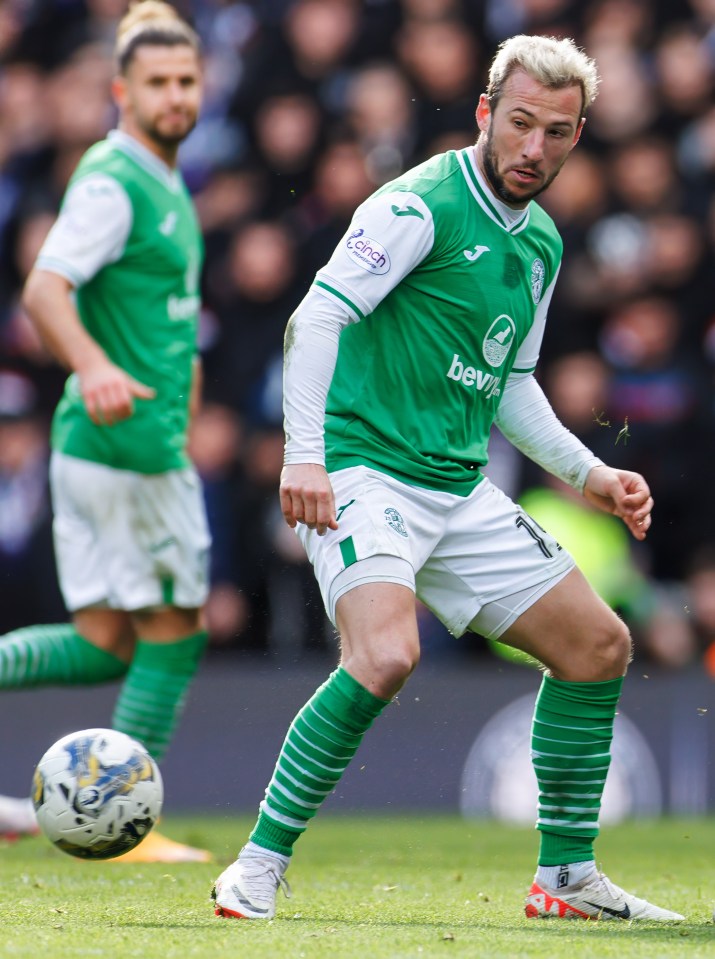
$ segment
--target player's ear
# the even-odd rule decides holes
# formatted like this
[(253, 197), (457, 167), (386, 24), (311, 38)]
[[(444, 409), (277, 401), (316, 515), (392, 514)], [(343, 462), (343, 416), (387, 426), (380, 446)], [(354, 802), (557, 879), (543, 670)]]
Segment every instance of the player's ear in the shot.
[(491, 106), (489, 97), (483, 93), (480, 96), (476, 111), (476, 119), (478, 127), (481, 132), (487, 132), (491, 119)]
[(126, 105), (127, 99), (127, 84), (126, 79), (123, 75), (119, 74), (112, 78), (111, 87), (111, 93), (114, 101), (120, 110), (123, 110)]
[(585, 117), (582, 117), (579, 123), (575, 134), (573, 139), (572, 148), (577, 144), (580, 138), (586, 119)]

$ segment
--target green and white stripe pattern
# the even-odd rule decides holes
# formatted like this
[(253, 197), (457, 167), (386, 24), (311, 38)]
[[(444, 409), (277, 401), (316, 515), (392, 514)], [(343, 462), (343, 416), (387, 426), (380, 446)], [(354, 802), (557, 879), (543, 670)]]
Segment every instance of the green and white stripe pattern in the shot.
[(541, 833), (539, 864), (547, 866), (593, 859), (593, 842), (599, 831), (599, 817), (602, 796), (610, 763), (614, 720), (623, 678), (597, 683), (568, 683), (544, 677), (536, 705), (532, 733), (532, 760), (540, 790), (537, 826)]
[(139, 640), (130, 668), (115, 706), (112, 722), (114, 728), (140, 741), (158, 762), (163, 758), (179, 720), (190, 684), (198, 668), (207, 640), (207, 633), (203, 631), (173, 642), (151, 642)]
[(293, 845), (339, 780), (359, 746), (365, 732), (388, 703), (374, 696), (340, 666), (319, 689), (298, 714), (289, 728), (264, 800), (261, 804), (258, 821), (250, 839), (258, 845), (284, 855), (291, 855)]
[(36, 687), (46, 685), (79, 685), (109, 682), (118, 679), (126, 673), (128, 666), (112, 654), (97, 647), (79, 635), (72, 624), (51, 624), (25, 627), (11, 632), (0, 638), (0, 689)]

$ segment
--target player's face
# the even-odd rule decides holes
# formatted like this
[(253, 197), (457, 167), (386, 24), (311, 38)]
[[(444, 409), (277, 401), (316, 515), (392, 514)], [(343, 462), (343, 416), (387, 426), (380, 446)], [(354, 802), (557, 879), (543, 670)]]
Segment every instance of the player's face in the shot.
[(523, 70), (517, 69), (507, 78), (502, 95), (493, 109), (486, 95), (481, 96), (476, 115), (481, 134), (478, 142), (477, 153), (483, 172), (496, 194), (511, 207), (521, 207), (548, 187), (558, 173), (579, 138), (584, 121), (581, 117), (582, 91), (578, 84), (558, 89), (544, 87)]
[(137, 48), (125, 76), (115, 78), (114, 92), (121, 114), (121, 127), (161, 153), (174, 153), (179, 144), (191, 131), (196, 123), (202, 95), (201, 69), (198, 56), (189, 44), (179, 44), (174, 46), (142, 45)]

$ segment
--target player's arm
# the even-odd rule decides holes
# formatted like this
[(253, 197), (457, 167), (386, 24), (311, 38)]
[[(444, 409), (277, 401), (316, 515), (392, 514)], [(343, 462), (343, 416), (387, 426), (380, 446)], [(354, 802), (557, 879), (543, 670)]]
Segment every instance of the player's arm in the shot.
[(74, 302), (74, 290), (91, 279), (102, 267), (120, 258), (131, 226), (131, 205), (122, 187), (111, 178), (100, 174), (91, 174), (78, 182), (68, 191), (61, 213), (42, 247), (37, 261), (26, 282), (23, 294), (23, 305), (42, 339), (58, 362), (76, 374), (88, 414), (95, 423), (109, 425), (131, 415), (135, 398), (152, 399), (155, 391), (135, 380), (114, 364), (83, 326)]
[(285, 463), (281, 478), (280, 497), (282, 511), (288, 525), (305, 524), (322, 535), (329, 529), (337, 529), (333, 491), (325, 468), (324, 423), (327, 396), (335, 368), (341, 331), (351, 322), (359, 322), (426, 256), (433, 244), (434, 232), (431, 213), (421, 198), (413, 193), (386, 193), (371, 198), (359, 207), (348, 230), (324, 268), (319, 271), (311, 289), (290, 320), (286, 331), (284, 373)]
[(317, 292), (310, 291), (291, 317), (286, 330), (284, 356), (284, 425), (286, 437), (284, 467), (281, 475), (280, 490), (281, 509), (288, 525), (294, 528), (297, 523), (304, 523), (322, 535), (329, 529), (337, 529), (333, 491), (325, 466), (323, 427), (327, 395), (336, 364), (340, 333), (350, 320), (346, 310)]
[(496, 424), (507, 439), (523, 453), (543, 468), (582, 493), (591, 504), (622, 519), (632, 534), (639, 540), (644, 539), (651, 524), (652, 497), (645, 479), (638, 474), (609, 467), (598, 458), (572, 433), (559, 420), (532, 374), (510, 375), (505, 387), (496, 419)]
[(583, 494), (592, 505), (619, 516), (638, 540), (644, 539), (650, 525), (653, 503), (647, 483), (639, 474), (613, 469), (607, 466), (558, 420), (550, 404), (532, 374), (537, 364), (549, 307), (558, 276), (557, 269), (538, 306), (532, 327), (518, 351), (513, 370), (505, 386), (495, 422), (507, 439), (533, 461)]
[(81, 322), (72, 299), (73, 288), (67, 278), (58, 274), (35, 268), (29, 275), (23, 294), (23, 304), (46, 346), (59, 363), (77, 374), (80, 388), (88, 414), (95, 423), (110, 425), (132, 415), (134, 397), (149, 399), (153, 397), (154, 391), (136, 381), (110, 361), (96, 342), (87, 332)]

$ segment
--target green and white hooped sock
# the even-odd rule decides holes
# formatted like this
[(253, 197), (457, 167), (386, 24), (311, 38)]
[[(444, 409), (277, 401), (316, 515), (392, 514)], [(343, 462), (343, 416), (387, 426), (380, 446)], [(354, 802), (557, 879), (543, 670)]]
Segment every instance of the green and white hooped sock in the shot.
[(256, 825), (250, 836), (250, 842), (284, 856), (291, 856), (293, 845), (339, 780), (358, 748), (365, 733), (389, 702), (372, 694), (342, 667), (338, 667), (298, 714), (290, 727), (278, 758), (273, 776), (267, 788)]
[(624, 677), (603, 682), (589, 683), (564, 682), (545, 676), (537, 699), (532, 730), (532, 760), (539, 787), (539, 802), (537, 828), (541, 833), (538, 866), (585, 863), (594, 859), (593, 843), (599, 831), (598, 819), (603, 791), (611, 758), (610, 752), (615, 715)]
[(138, 639), (134, 656), (115, 707), (112, 722), (114, 728), (131, 736), (143, 744), (157, 762), (163, 758), (179, 720), (190, 684), (198, 668), (207, 640), (207, 632), (201, 631), (191, 636), (172, 642), (150, 642)]
[(25, 627), (11, 632), (0, 638), (0, 689), (27, 688), (48, 685), (88, 685), (114, 681), (125, 675), (128, 669), (128, 664), (80, 636), (72, 624), (53, 624)]

